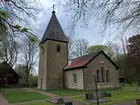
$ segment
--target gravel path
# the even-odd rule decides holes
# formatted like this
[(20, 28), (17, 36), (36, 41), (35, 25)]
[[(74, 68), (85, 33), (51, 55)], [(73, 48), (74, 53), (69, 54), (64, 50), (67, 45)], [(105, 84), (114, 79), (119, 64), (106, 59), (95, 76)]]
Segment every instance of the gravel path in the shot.
[[(38, 102), (41, 101), (39, 102), (44, 101), (48, 101), (46, 100), (38, 100), (26, 102), (14, 104), (7, 103), (9, 102), (5, 99), (4, 98), (1, 93), (0, 95), (0, 105), (20, 105), (34, 102)], [(34, 89), (28, 89), (28, 91), (32, 91), (37, 92), (46, 96), (48, 96), (52, 98), (61, 98), (61, 96), (56, 95), (42, 91)], [(65, 98), (67, 100), (69, 100), (73, 102), (73, 105), (88, 105), (88, 103), (84, 101), (76, 101), (71, 99), (71, 97), (62, 97)], [(115, 105), (136, 105), (136, 101), (134, 100), (135, 101), (130, 101), (118, 104), (112, 104)]]
[[(50, 96), (49, 97), (57, 99), (58, 98), (63, 98), (60, 96), (49, 93), (39, 90), (32, 89), (28, 89), (28, 91), (32, 91), (37, 92), (46, 96)], [(73, 102), (73, 105), (87, 105), (87, 102), (81, 101), (77, 101), (73, 100), (69, 97), (62, 97), (65, 98), (67, 100), (69, 100)]]
[(116, 105), (136, 105), (136, 101), (129, 101), (127, 102), (126, 102), (118, 104), (113, 104)]
[[(49, 93), (43, 91), (32, 89), (27, 89), (30, 91), (34, 91), (44, 95), (48, 96), (52, 98), (60, 98), (60, 96)], [(62, 97), (68, 100), (71, 100), (73, 103), (73, 105), (88, 105), (88, 103), (84, 101), (78, 101), (72, 100), (70, 96), (66, 97)], [(136, 101), (134, 100), (135, 101), (130, 101), (118, 104), (112, 104), (115, 105), (136, 105)], [(75, 95), (74, 97), (76, 97)]]
[(0, 94), (0, 105), (15, 105), (13, 104), (8, 103), (8, 101), (4, 99), (5, 98), (1, 95), (3, 94)]

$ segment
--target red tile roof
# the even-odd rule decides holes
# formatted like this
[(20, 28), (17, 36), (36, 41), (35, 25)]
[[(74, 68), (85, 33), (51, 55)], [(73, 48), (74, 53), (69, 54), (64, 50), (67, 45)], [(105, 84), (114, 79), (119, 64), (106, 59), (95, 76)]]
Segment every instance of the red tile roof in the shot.
[(100, 52), (95, 52), (91, 54), (90, 54), (80, 57), (73, 59), (71, 61), (70, 66), (69, 64), (66, 68), (65, 66), (65, 70), (72, 69), (80, 67), (84, 67), (83, 66), (87, 64), (85, 63), (87, 63), (95, 56)]
[(83, 56), (83, 57), (72, 59), (70, 65), (65, 68), (66, 69), (70, 69), (78, 67), (81, 67), (87, 63), (91, 57), (92, 56)]
[(86, 65), (99, 55), (101, 53), (115, 66), (118, 71), (119, 67), (106, 55), (103, 51), (96, 51), (98, 52), (94, 52), (90, 54), (80, 57), (73, 59), (72, 59), (70, 64), (64, 68), (64, 70), (68, 70), (75, 69), (79, 68), (86, 67)]

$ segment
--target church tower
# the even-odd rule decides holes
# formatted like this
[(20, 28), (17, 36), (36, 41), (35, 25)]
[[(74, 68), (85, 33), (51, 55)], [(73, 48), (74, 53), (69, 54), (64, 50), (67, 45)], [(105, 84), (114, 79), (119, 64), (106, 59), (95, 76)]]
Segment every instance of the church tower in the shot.
[(66, 65), (67, 67), (68, 57), (68, 39), (65, 34), (56, 16), (54, 10), (52, 13), (52, 16), (46, 30), (42, 39), (40, 43), (40, 44), (42, 47), (40, 49), (39, 69), (38, 84), (38, 88), (44, 90), (50, 89), (54, 89), (63, 88), (63, 70)]

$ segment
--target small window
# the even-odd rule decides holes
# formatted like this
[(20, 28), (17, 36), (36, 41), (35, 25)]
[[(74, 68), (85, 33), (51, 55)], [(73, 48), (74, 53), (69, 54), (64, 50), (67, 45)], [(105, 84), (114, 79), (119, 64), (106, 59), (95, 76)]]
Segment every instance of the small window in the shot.
[(107, 82), (110, 82), (110, 73), (108, 69), (106, 72), (106, 76)]
[(57, 45), (57, 52), (60, 52), (60, 45)]
[(97, 79), (97, 83), (100, 83), (100, 70), (97, 70), (96, 73)]
[(102, 83), (106, 82), (104, 80), (104, 67), (101, 67), (101, 71), (102, 79)]
[(41, 68), (41, 73), (43, 70), (43, 68)]
[(77, 74), (74, 73), (73, 75), (73, 79), (74, 83), (77, 83)]

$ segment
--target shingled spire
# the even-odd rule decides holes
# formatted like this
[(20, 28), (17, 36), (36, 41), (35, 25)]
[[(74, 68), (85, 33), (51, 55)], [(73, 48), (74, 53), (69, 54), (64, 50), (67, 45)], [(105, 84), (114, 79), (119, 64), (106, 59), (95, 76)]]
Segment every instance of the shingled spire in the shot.
[(55, 11), (52, 11), (52, 16), (46, 30), (40, 43), (41, 44), (45, 42), (47, 40), (53, 40), (57, 41), (68, 42), (68, 39), (65, 34), (57, 18), (55, 14)]

